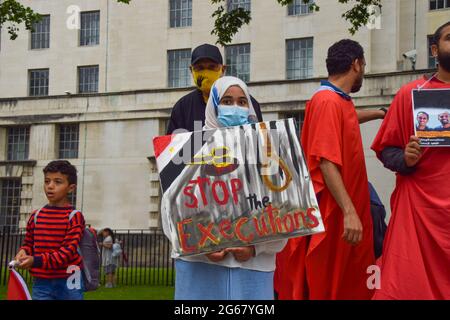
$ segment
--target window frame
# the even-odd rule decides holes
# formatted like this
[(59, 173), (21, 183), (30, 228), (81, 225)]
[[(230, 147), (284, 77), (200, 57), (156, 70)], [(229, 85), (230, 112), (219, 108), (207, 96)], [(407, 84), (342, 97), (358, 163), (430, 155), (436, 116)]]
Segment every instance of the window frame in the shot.
[[(169, 0), (169, 28), (175, 29), (182, 28), (187, 28), (192, 27), (193, 7), (193, 1), (191, 0)], [(179, 4), (180, 8), (178, 9), (176, 5), (174, 9), (173, 10), (172, 4), (177, 1), (179, 1)], [(187, 10), (187, 17), (183, 17), (183, 12)], [(187, 8), (183, 7), (184, 2), (188, 4)], [(179, 17), (179, 21), (176, 19), (178, 18), (176, 14), (177, 12), (180, 16)], [(172, 19), (172, 13), (174, 13), (175, 14), (174, 19)], [(187, 21), (185, 25), (184, 21)]]
[[(96, 46), (100, 45), (101, 18), (101, 14), (100, 10), (93, 10), (91, 11), (84, 11), (80, 12), (80, 20), (79, 39), (78, 43), (79, 47), (89, 47)], [(87, 28), (83, 29), (83, 17), (90, 15), (98, 14), (98, 20), (90, 20), (89, 26), (91, 26), (92, 21), (96, 22), (97, 24), (96, 28)], [(92, 35), (92, 30), (96, 31), (94, 35)], [(89, 38), (86, 34), (89, 29)], [(94, 43), (92, 43), (92, 39), (95, 39)]]
[[(251, 12), (252, 5), (251, 4), (251, 0), (227, 0), (226, 5), (227, 12), (229, 12), (238, 8), (242, 8), (247, 11), (250, 12)], [(238, 3), (235, 3), (235, 1), (238, 1)], [(241, 2), (244, 2), (242, 5)], [(248, 9), (246, 8), (248, 5)]]
[[(450, 10), (450, 0), (429, 0), (429, 11)], [(443, 6), (442, 8), (438, 8), (439, 1), (443, 1)], [(432, 3), (434, 3), (434, 7), (436, 8), (432, 8)]]
[[(49, 49), (50, 47), (51, 25), (51, 15), (49, 14), (45, 14), (47, 15), (42, 15), (42, 20), (37, 23), (36, 22), (33, 26), (34, 32), (32, 29), (30, 32), (30, 50), (38, 50)], [(37, 43), (42, 44), (42, 37), (44, 37), (44, 45), (42, 46), (36, 47), (32, 46)], [(39, 31), (35, 30), (38, 28), (42, 28), (43, 27), (47, 27), (46, 31), (39, 30)], [(46, 25), (42, 26), (42, 22), (45, 22), (43, 21), (48, 21), (48, 25)], [(38, 42), (35, 38), (37, 37), (41, 37)], [(45, 35), (47, 35), (47, 38), (45, 38)]]
[[(79, 123), (66, 123), (58, 125), (58, 159), (77, 159), (79, 156)], [(61, 139), (64, 137), (71, 137), (68, 139)], [(70, 147), (76, 146), (74, 149)]]
[[(310, 8), (311, 5), (315, 2), (310, 0), (309, 3), (305, 4), (301, 1), (303, 0), (299, 0), (297, 1), (300, 1), (300, 4), (296, 4), (296, 0), (293, 0), (293, 2), (287, 6), (287, 13), (288, 17), (293, 17), (306, 16), (312, 14), (313, 12)], [(294, 13), (297, 6), (300, 6), (300, 12), (303, 5), (307, 6), (308, 10), (308, 12), (306, 13), (296, 13), (290, 14), (290, 8), (293, 8)]]
[[(310, 79), (314, 77), (314, 37), (304, 37), (302, 38), (286, 39), (285, 44), (286, 70), (285, 68), (286, 76), (286, 80), (299, 80)], [(299, 63), (300, 67), (298, 69), (300, 73), (306, 69), (307, 75), (303, 77), (302, 76), (298, 77), (295, 76), (296, 71), (295, 64), (296, 59), (290, 59), (289, 54), (289, 44), (298, 41), (300, 45), (302, 41), (307, 41), (311, 39), (311, 47), (306, 46), (306, 58), (302, 59), (301, 52), (302, 48), (301, 45), (299, 49), (300, 51), (299, 55), (300, 60)], [(301, 68), (302, 60), (305, 60), (307, 65), (307, 68)], [(294, 68), (290, 68), (289, 62), (294, 60)], [(292, 69), (294, 73), (294, 76), (290, 75), (290, 70), (292, 74)], [(311, 57), (309, 57), (309, 48), (311, 51)], [(294, 52), (294, 58), (296, 55), (294, 50)], [(309, 60), (310, 62), (310, 69), (309, 66)]]
[[(430, 69), (435, 69), (437, 66), (437, 62), (438, 64), (437, 58), (432, 56), (431, 45), (432, 47), (433, 37), (435, 36), (431, 35), (428, 35), (427, 38), (427, 48), (428, 52), (427, 59), (427, 67)], [(431, 62), (433, 58), (434, 60), (434, 66), (431, 65)]]
[[(28, 96), (33, 97), (37, 97), (48, 96), (49, 94), (50, 69), (48, 68), (42, 68), (38, 69), (29, 69), (28, 72)], [(47, 76), (47, 78), (42, 78), (40, 77), (36, 79), (33, 79), (33, 74), (40, 72), (38, 73), (45, 72), (46, 72)], [(44, 86), (39, 85), (37, 86), (32, 85), (32, 80), (35, 81), (41, 81), (42, 79), (46, 82)], [(41, 88), (45, 88), (43, 89), (43, 93), (41, 93)], [(37, 89), (37, 93), (36, 95), (36, 91)]]
[[(225, 49), (225, 61), (227, 67), (226, 70), (226, 74), (230, 76), (238, 77), (239, 78), (246, 83), (251, 82), (251, 43), (241, 43), (243, 44), (238, 44), (226, 45), (224, 49)], [(248, 72), (244, 73), (240, 73), (238, 70), (238, 66), (240, 66), (239, 61), (236, 61), (236, 63), (230, 63), (230, 54), (229, 50), (235, 49), (239, 50), (242, 48), (247, 49), (248, 47), (248, 52), (238, 52), (237, 55), (232, 56), (237, 60), (244, 55), (248, 56)], [(231, 72), (232, 66), (236, 66), (236, 73)], [(247, 76), (242, 78), (242, 75)], [(246, 64), (245, 63), (240, 64)]]
[[(167, 50), (167, 84), (169, 88), (184, 88), (192, 86), (191, 74), (189, 69), (191, 58), (191, 49), (183, 49)], [(183, 52), (185, 56), (176, 58), (172, 61), (180, 63), (185, 63), (186, 65), (185, 78), (181, 81), (180, 73), (178, 73), (178, 85), (172, 85), (175, 83), (175, 79), (172, 79), (171, 76), (172, 75), (171, 70), (184, 70), (184, 68), (179, 67), (171, 67), (171, 53), (181, 53)]]
[[(24, 161), (29, 159), (29, 153), (30, 131), (30, 126), (12, 126), (7, 128), (6, 151), (7, 161)], [(18, 130), (18, 132), (12, 132), (12, 130)], [(22, 154), (24, 156), (17, 156)], [(22, 147), (16, 147), (20, 145)]]
[[(16, 233), (19, 229), (20, 217), (21, 195), (23, 189), (22, 182), (22, 178), (1, 178), (0, 181), (0, 231), (3, 231), (5, 227), (8, 227), (10, 233)], [(7, 189), (5, 188), (5, 182), (16, 184), (17, 182), (19, 186), (14, 185), (12, 189)], [(11, 202), (15, 202), (16, 199), (18, 203), (9, 204)], [(6, 198), (4, 194), (5, 190), (6, 189)], [(16, 223), (12, 224), (15, 219)], [(10, 197), (8, 196), (13, 195)], [(4, 217), (4, 224), (3, 222)]]
[[(86, 65), (84, 66), (78, 66), (77, 69), (77, 92), (80, 94), (87, 94), (98, 93), (99, 91), (99, 65)], [(81, 85), (82, 87), (81, 80), (81, 71), (83, 70), (90, 69), (88, 68), (94, 69), (94, 67), (97, 71), (96, 78), (96, 90), (93, 91), (89, 90), (81, 90)], [(89, 86), (88, 82), (85, 86)]]

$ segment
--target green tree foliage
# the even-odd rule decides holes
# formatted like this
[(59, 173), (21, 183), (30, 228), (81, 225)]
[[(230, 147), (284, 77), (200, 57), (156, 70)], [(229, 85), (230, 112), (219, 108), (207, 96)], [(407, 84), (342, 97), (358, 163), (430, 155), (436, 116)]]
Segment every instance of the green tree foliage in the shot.
[[(42, 19), (41, 15), (33, 11), (30, 7), (26, 7), (17, 0), (0, 0), (0, 27), (3, 27), (7, 22), (8, 24), (7, 28), (11, 41), (17, 38), (19, 29), (18, 25), (24, 23), (26, 30), (32, 30), (34, 24), (38, 22)], [(122, 3), (129, 4), (132, 0), (116, 0), (117, 2)]]
[[(242, 8), (238, 8), (233, 10), (227, 10), (227, 0), (210, 0), (213, 5), (218, 5), (212, 16), (215, 22), (214, 28), (210, 34), (217, 35), (217, 43), (223, 45), (230, 43), (234, 35), (240, 30), (243, 25), (248, 24), (251, 20), (251, 13)], [(31, 8), (23, 6), (18, 0), (0, 0), (0, 27), (8, 22), (8, 32), (12, 40), (17, 39), (18, 25), (24, 23), (26, 29), (31, 30), (34, 24), (40, 21), (41, 17), (39, 14), (34, 12)], [(363, 26), (367, 24), (371, 14), (368, 9), (372, 6), (376, 6), (381, 8), (381, 0), (336, 0), (342, 4), (353, 3), (352, 7), (341, 16), (350, 23), (349, 32), (353, 35)], [(295, 0), (276, 0), (280, 5), (285, 6), (293, 2)], [(309, 7), (314, 11), (319, 11), (320, 7), (313, 2)], [(119, 3), (129, 4), (133, 0), (115, 0)], [(308, 4), (309, 0), (301, 0)]]
[[(217, 9), (212, 15), (215, 20), (214, 28), (211, 33), (217, 36), (217, 44), (225, 45), (231, 42), (233, 37), (240, 29), (243, 25), (248, 24), (251, 20), (251, 12), (247, 11), (242, 8), (238, 8), (233, 10), (227, 10), (227, 0), (211, 0), (212, 4), (218, 5)], [(353, 7), (341, 15), (345, 20), (349, 21), (351, 25), (349, 31), (353, 36), (359, 29), (361, 27), (367, 24), (371, 15), (370, 9), (373, 5), (381, 9), (381, 0), (336, 0), (343, 5), (353, 1)], [(295, 0), (276, 0), (281, 6), (286, 6)], [(309, 5), (312, 11), (319, 11), (320, 8), (317, 4), (313, 3)], [(306, 4), (310, 2), (307, 0), (302, 0)]]

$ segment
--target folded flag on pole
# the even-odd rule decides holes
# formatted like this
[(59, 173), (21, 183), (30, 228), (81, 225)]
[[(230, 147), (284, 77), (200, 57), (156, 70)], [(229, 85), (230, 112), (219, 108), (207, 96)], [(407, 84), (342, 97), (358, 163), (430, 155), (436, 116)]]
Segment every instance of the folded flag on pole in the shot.
[(28, 288), (24, 280), (20, 274), (13, 268), (17, 264), (16, 260), (9, 263), (9, 267), (10, 271), (9, 278), (7, 294), (7, 300), (31, 300), (31, 296), (29, 292)]

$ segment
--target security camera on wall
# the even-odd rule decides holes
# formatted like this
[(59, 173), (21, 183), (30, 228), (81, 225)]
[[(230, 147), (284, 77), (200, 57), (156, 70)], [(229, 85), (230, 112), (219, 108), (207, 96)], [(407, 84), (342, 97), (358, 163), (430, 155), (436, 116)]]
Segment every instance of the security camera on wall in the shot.
[(408, 51), (404, 53), (403, 54), (404, 58), (407, 58), (411, 60), (413, 59), (415, 60), (417, 56), (417, 50), (415, 49)]
[(404, 53), (403, 52), (403, 57), (406, 59), (410, 60), (412, 65), (412, 69), (415, 70), (415, 67), (417, 55), (417, 50), (415, 49), (408, 51)]

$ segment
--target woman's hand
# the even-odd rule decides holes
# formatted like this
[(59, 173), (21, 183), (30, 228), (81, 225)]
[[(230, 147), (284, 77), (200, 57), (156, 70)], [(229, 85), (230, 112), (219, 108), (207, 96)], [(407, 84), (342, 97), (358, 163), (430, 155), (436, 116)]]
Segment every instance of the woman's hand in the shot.
[(207, 254), (206, 255), (206, 256), (210, 261), (215, 262), (219, 262), (223, 260), (226, 256), (228, 252), (226, 250), (223, 250), (215, 252)]
[(253, 244), (252, 246), (229, 248), (225, 249), (225, 251), (231, 253), (238, 262), (244, 262), (255, 256), (256, 250), (255, 252), (255, 247)]

